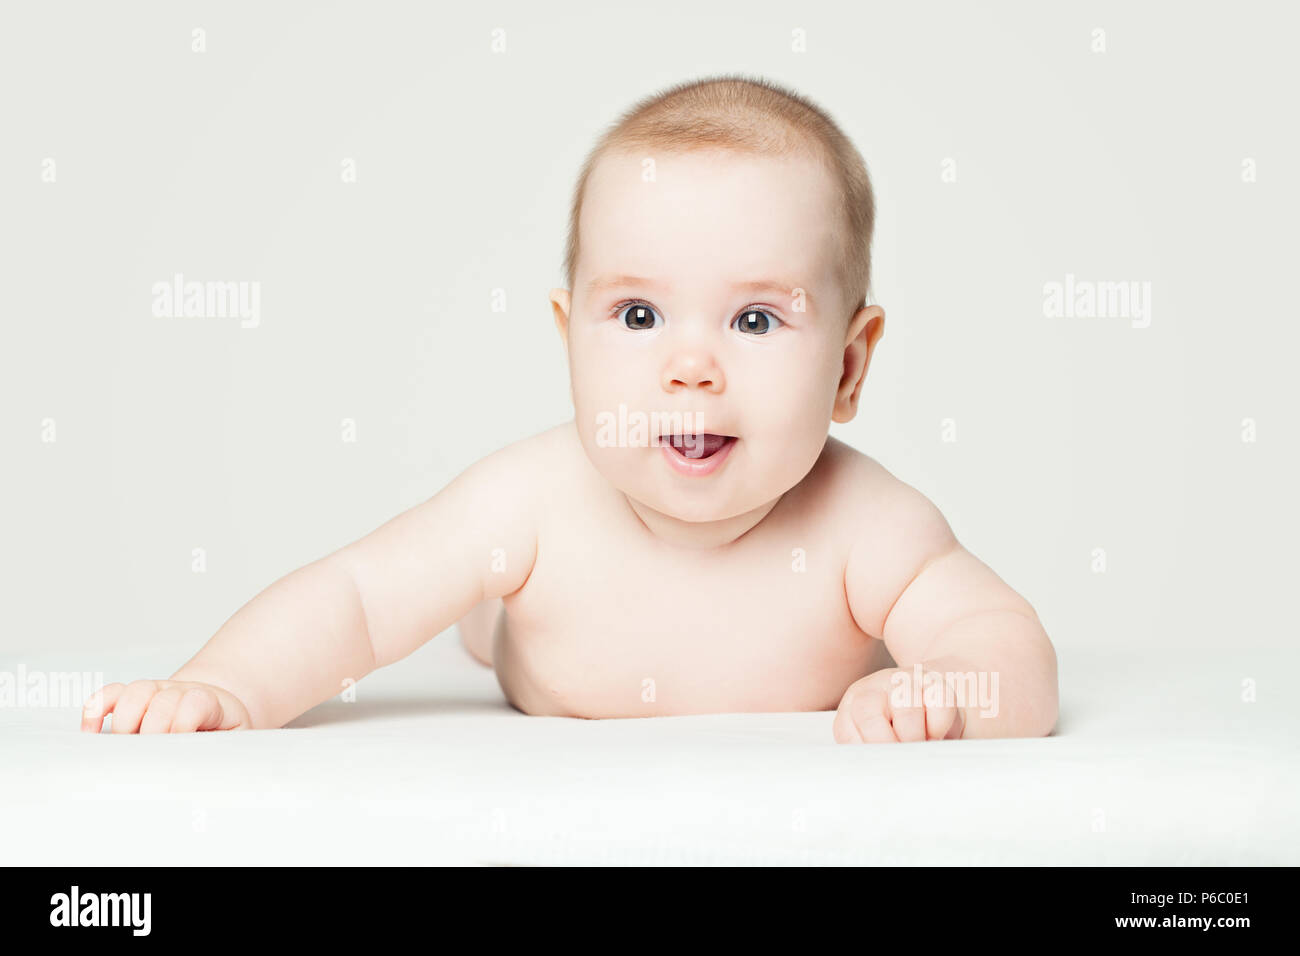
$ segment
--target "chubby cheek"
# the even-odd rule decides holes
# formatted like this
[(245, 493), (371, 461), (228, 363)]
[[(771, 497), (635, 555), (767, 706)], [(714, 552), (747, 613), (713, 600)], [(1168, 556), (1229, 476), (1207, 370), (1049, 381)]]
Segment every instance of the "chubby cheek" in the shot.
[(638, 412), (647, 413), (660, 410), (660, 406), (647, 407), (645, 395), (632, 384), (638, 380), (625, 367), (613, 362), (590, 361), (579, 353), (571, 353), (574, 359), (571, 382), (576, 426), (590, 461), (603, 476), (621, 490), (631, 492), (644, 483), (646, 474), (645, 457), (649, 451), (660, 454), (657, 449), (602, 444), (600, 439), (612, 437), (609, 428), (601, 429), (602, 415), (605, 421), (621, 419), (620, 406), (624, 406), (628, 420)]
[(571, 340), (569, 357), (571, 390), (579, 432), (589, 433), (593, 427), (596, 411), (607, 402), (607, 396), (603, 392), (606, 386), (599, 373), (599, 365), (594, 365), (584, 342)]
[(798, 363), (787, 363), (780, 369), (744, 382), (745, 389), (744, 436), (749, 437), (748, 452), (760, 476), (783, 486), (774, 493), (782, 493), (808, 473), (824, 447), (833, 410), (838, 366), (833, 356), (810, 351)]
[(773, 496), (789, 489), (807, 474), (823, 449), (826, 440), (831, 404), (817, 395), (808, 396), (801, 402), (782, 389), (779, 403), (749, 417), (745, 431), (748, 456), (754, 467), (754, 479), (763, 483), (765, 492)]
[(644, 482), (645, 468), (643, 459), (638, 463), (637, 456), (644, 456), (648, 450), (644, 448), (603, 447), (596, 442), (589, 431), (583, 438), (589, 460), (596, 469), (604, 478), (621, 491), (633, 494)]
[[(585, 363), (574, 367), (571, 383), (576, 425), (587, 441), (594, 446), (601, 416), (620, 417), (620, 406), (624, 406), (627, 414), (652, 411), (645, 407), (645, 400), (632, 383), (636, 381), (635, 377), (624, 372), (619, 375), (617, 366), (612, 363)], [(613, 449), (599, 449), (607, 452)]]
[[(599, 411), (616, 411), (620, 402), (631, 408), (641, 399), (637, 392), (637, 382), (646, 381), (646, 361), (648, 357), (626, 347), (626, 343), (620, 343), (606, 327), (593, 330), (587, 328), (571, 337), (569, 348), (572, 387), (576, 407), (580, 402), (593, 418)], [(653, 386), (658, 380), (652, 377), (648, 380)]]

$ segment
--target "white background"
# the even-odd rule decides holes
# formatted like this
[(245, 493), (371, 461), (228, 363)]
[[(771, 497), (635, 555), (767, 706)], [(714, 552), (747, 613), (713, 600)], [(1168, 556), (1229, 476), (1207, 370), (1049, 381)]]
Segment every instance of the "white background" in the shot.
[[(178, 666), (260, 588), (427, 498), (483, 454), (571, 417), (566, 368), (545, 295), (560, 278), (568, 202), (581, 161), (601, 129), (638, 98), (680, 80), (729, 71), (768, 77), (811, 97), (836, 118), (867, 159), (879, 205), (874, 296), (889, 316), (855, 422), (831, 430), (933, 498), (965, 544), (1033, 602), (1060, 651), (1066, 690), (1071, 651), (1161, 649), (1174, 658), (1233, 648), (1222, 694), (1249, 678), (1279, 682), (1268, 651), (1295, 641), (1297, 330), (1297, 14), (1285, 4), (659, 3), (626, 6), (253, 3), (33, 4), (6, 7), (0, 32), (0, 318), (3, 322), (0, 652), (73, 655), (147, 645)], [(152, 316), (152, 285), (179, 272), (194, 280), (261, 282), (261, 324)], [(1152, 283), (1152, 320), (1046, 318), (1042, 287), (1070, 273), (1081, 279)], [(206, 53), (191, 52), (193, 28), (206, 30)], [(193, 548), (205, 549), (207, 573), (192, 573)], [(343, 418), (356, 420), (356, 443), (341, 441)], [(343, 160), (355, 160), (357, 182), (341, 182)], [(1243, 418), (1256, 421), (1257, 441), (1242, 442)], [(57, 182), (41, 182), (45, 159), (56, 160)], [(42, 442), (43, 419), (55, 420), (57, 441)], [(942, 442), (943, 419), (954, 419), (957, 441)], [(1105, 549), (1106, 572), (1093, 571), (1093, 548)], [(1258, 181), (1242, 182), (1245, 159), (1255, 160)], [(505, 30), (506, 52), (490, 50), (496, 28)], [(797, 29), (806, 32), (807, 53), (791, 52)], [(958, 181), (940, 179), (951, 157)], [(509, 308), (490, 309), (499, 287)]]

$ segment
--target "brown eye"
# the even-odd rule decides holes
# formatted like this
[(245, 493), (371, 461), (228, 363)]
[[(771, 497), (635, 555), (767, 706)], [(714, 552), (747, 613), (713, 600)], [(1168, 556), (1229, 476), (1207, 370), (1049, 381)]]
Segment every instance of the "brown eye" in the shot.
[(746, 311), (737, 317), (733, 326), (738, 331), (750, 334), (766, 334), (779, 325), (780, 320), (765, 311), (754, 309)]
[(623, 323), (628, 329), (636, 331), (650, 330), (656, 327), (658, 318), (657, 314), (654, 309), (642, 303), (632, 303), (623, 308)]

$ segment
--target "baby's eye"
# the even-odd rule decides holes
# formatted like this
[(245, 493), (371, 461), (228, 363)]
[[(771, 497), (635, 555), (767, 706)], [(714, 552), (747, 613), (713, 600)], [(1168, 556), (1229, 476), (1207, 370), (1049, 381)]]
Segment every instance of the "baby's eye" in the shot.
[(630, 303), (619, 307), (619, 312), (624, 313), (622, 321), (625, 327), (635, 331), (650, 330), (657, 327), (662, 321), (653, 308), (643, 303)]
[(762, 310), (750, 309), (738, 316), (732, 326), (738, 331), (750, 334), (766, 334), (775, 328), (779, 327), (783, 324), (780, 319)]

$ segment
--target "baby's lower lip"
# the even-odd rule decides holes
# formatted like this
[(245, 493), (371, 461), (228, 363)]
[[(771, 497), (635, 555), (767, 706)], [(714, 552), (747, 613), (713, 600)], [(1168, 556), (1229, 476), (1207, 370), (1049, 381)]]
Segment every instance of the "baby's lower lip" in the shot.
[[(659, 442), (666, 462), (680, 475), (695, 478), (701, 478), (713, 473), (723, 466), (739, 439), (733, 436), (713, 436), (714, 440), (705, 445), (693, 444), (691, 452), (686, 451), (685, 442), (679, 442), (675, 446), (671, 439), (675, 436), (664, 436)], [(707, 456), (700, 452), (710, 452)], [(689, 436), (695, 438), (700, 436)]]
[(658, 443), (671, 448), (682, 457), (692, 461), (706, 459), (717, 453), (728, 444), (738, 440), (733, 436), (727, 436), (708, 433), (673, 435), (661, 436)]

